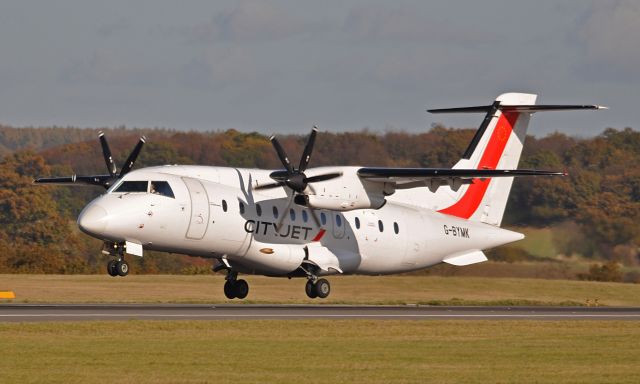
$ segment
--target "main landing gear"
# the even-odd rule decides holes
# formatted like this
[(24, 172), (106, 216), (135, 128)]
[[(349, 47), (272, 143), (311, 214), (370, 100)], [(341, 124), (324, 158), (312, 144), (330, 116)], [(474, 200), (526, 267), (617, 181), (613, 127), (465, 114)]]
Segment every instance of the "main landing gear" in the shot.
[(213, 272), (218, 272), (224, 270), (226, 270), (227, 273), (225, 278), (224, 291), (225, 296), (229, 299), (233, 299), (235, 298), (242, 299), (246, 298), (249, 292), (249, 286), (247, 282), (242, 279), (238, 279), (238, 273), (232, 269), (228, 262), (224, 259), (219, 259), (217, 263), (212, 267)]
[(325, 279), (319, 279), (312, 277), (310, 277), (305, 286), (305, 292), (309, 298), (325, 298), (329, 296), (330, 292), (330, 286), (329, 282)]
[(249, 292), (249, 285), (245, 280), (241, 279), (237, 279), (237, 272), (231, 271), (233, 270), (228, 270), (224, 287), (224, 292), (225, 296), (229, 299), (233, 299), (235, 298), (242, 299), (246, 298)]

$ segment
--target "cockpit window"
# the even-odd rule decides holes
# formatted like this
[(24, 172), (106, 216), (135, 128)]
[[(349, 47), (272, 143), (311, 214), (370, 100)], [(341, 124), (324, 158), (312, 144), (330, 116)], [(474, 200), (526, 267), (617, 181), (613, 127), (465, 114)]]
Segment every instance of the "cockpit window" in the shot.
[(123, 181), (117, 188), (114, 192), (126, 193), (137, 192), (142, 192), (146, 193), (147, 191), (148, 181)]
[(175, 198), (174, 194), (168, 182), (166, 181), (151, 181), (150, 192), (156, 194), (172, 198)]

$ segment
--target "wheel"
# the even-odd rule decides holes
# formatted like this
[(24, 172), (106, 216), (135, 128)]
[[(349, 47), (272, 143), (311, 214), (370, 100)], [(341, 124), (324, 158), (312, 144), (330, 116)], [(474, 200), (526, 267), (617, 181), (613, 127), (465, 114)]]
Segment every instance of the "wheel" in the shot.
[(330, 286), (329, 282), (325, 279), (320, 279), (316, 282), (315, 287), (315, 291), (318, 297), (321, 298), (325, 298), (329, 296), (330, 292)]
[(315, 285), (314, 285), (312, 280), (308, 280), (305, 286), (305, 292), (309, 298), (313, 299), (318, 297)]
[(227, 280), (224, 285), (224, 292), (225, 296), (229, 299), (234, 299), (236, 296), (235, 288), (235, 284), (231, 281)]
[(110, 260), (107, 264), (107, 272), (110, 276), (114, 277), (118, 276), (118, 274), (116, 270), (116, 265), (117, 261), (115, 260)]
[(117, 274), (118, 275), (123, 277), (128, 275), (129, 271), (129, 267), (127, 263), (123, 260), (119, 260), (121, 261), (116, 262), (115, 267)]
[(245, 280), (241, 279), (235, 282), (235, 293), (237, 298), (242, 299), (246, 298), (249, 292), (249, 286), (248, 284)]

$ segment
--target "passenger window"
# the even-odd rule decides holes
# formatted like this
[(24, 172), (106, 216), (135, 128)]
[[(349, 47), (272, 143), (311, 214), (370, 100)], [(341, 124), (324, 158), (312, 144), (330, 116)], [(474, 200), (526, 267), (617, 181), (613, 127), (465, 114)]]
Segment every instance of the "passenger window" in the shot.
[(295, 221), (296, 217), (296, 214), (294, 209), (290, 209), (290, 217), (291, 221)]
[(358, 217), (355, 218), (355, 223), (356, 229), (360, 229), (360, 221)]
[(227, 212), (227, 209), (228, 207), (226, 202), (227, 201), (223, 199), (222, 202), (222, 208), (224, 212)]
[(394, 230), (395, 234), (398, 234), (399, 232), (399, 226), (397, 222), (394, 222)]
[(321, 223), (322, 225), (326, 225), (326, 220), (327, 222), (326, 216), (324, 212), (321, 212)]
[(340, 215), (337, 215), (335, 216), (336, 220), (336, 225), (339, 227), (343, 226), (342, 225), (342, 220)]
[(244, 203), (240, 201), (239, 204), (239, 208), (240, 214), (244, 214), (245, 212), (245, 208)]
[(260, 205), (258, 204), (256, 204), (256, 213), (258, 217), (259, 215), (259, 218), (262, 214), (262, 210)]
[(137, 192), (147, 193), (148, 181), (124, 181), (114, 192), (128, 193)]
[(308, 220), (308, 215), (306, 210), (303, 210), (302, 213), (302, 218), (304, 223), (306, 223)]
[(273, 210), (272, 208), (274, 218), (277, 219), (279, 214), (278, 211), (277, 207), (275, 206), (273, 206)]
[(382, 233), (384, 229), (383, 222), (380, 220), (378, 220), (378, 225), (380, 233), (381, 231)]

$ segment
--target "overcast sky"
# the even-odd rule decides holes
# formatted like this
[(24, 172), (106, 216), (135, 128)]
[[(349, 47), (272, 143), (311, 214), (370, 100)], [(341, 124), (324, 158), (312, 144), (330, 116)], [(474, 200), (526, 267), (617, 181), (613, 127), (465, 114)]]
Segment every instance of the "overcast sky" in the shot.
[(539, 93), (539, 103), (589, 103), (608, 105), (612, 110), (537, 114), (529, 131), (537, 136), (556, 131), (583, 136), (598, 134), (606, 127), (640, 127), (640, 2), (636, 1), (428, 1), (158, 1), (80, 1), (61, 0), (55, 1), (1, 1), (0, 6), (0, 123), (21, 126), (44, 125), (162, 127), (184, 130), (219, 130), (231, 128), (266, 133), (306, 133), (315, 122), (324, 130), (425, 131), (436, 121), (449, 126), (477, 126), (482, 116), (427, 115), (425, 108), (489, 104), (500, 92), (519, 91)]

